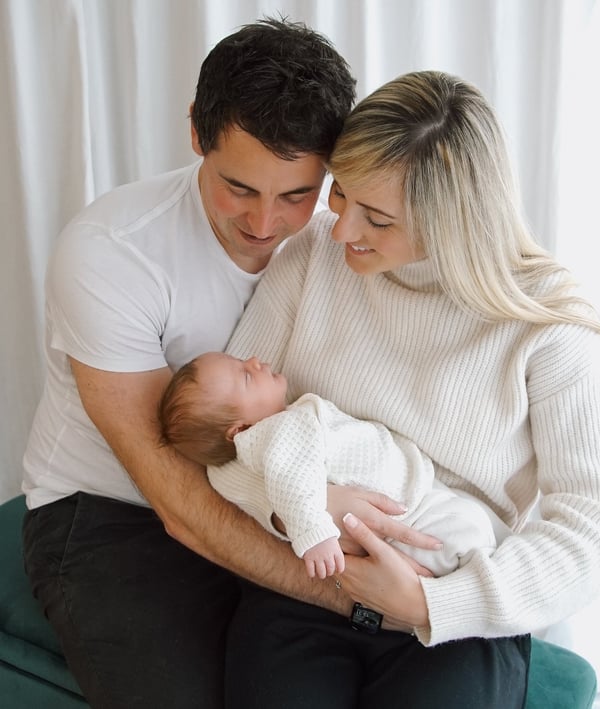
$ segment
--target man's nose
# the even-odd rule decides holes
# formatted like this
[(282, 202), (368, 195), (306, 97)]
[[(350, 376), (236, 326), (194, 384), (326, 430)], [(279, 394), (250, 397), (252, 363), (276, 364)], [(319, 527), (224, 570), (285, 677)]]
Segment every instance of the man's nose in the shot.
[(253, 235), (258, 238), (268, 238), (275, 234), (276, 227), (279, 216), (278, 211), (273, 203), (268, 204), (262, 204), (248, 214), (247, 220)]

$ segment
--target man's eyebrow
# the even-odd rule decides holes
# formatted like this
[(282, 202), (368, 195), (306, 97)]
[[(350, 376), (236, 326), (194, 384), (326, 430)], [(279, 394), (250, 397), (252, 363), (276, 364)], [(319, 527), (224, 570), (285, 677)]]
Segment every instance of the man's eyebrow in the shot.
[[(255, 194), (258, 194), (258, 190), (236, 179), (221, 175), (221, 178), (233, 187), (246, 190)], [(284, 196), (302, 194), (307, 194), (321, 187), (317, 185), (305, 185), (280, 194), (280, 196)]]

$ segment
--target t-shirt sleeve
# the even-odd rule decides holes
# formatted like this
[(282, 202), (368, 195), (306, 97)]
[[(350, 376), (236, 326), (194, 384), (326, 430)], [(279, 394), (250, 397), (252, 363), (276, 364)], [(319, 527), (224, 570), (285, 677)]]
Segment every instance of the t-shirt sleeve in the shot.
[(115, 372), (146, 371), (166, 366), (161, 340), (169, 310), (170, 294), (169, 287), (157, 266), (149, 261), (129, 243), (95, 226), (75, 223), (68, 226), (61, 234), (47, 271), (46, 290), (50, 345), (89, 366)]

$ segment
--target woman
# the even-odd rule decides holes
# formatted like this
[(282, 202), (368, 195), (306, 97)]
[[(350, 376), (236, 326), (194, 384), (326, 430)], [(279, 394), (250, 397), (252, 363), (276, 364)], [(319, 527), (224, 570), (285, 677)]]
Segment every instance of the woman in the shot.
[[(353, 516), (345, 516), (346, 531), (368, 551), (367, 557), (349, 556), (338, 584), (357, 601), (383, 615), (384, 628), (400, 631), (369, 635), (353, 632), (345, 621), (325, 611), (248, 587), (231, 634), (229, 670), (237, 678), (228, 698), (230, 706), (425, 707), (480, 707), (504, 709), (523, 706), (529, 658), (529, 633), (567, 617), (591, 600), (600, 590), (600, 423), (599, 324), (591, 307), (576, 295), (569, 275), (533, 239), (522, 218), (501, 132), (492, 110), (478, 90), (458, 78), (435, 72), (418, 72), (391, 81), (358, 104), (347, 121), (329, 164), (334, 180), (330, 195), (331, 214), (318, 215), (304, 233), (294, 238), (264, 277), (227, 350), (237, 356), (257, 355), (288, 378), (290, 399), (313, 390), (356, 418), (375, 419), (412, 440), (435, 461), (437, 477), (452, 488), (472, 494), (492, 508), (513, 531), (490, 557), (478, 553), (462, 568), (442, 578), (424, 577)], [(527, 521), (540, 492), (540, 519)]]

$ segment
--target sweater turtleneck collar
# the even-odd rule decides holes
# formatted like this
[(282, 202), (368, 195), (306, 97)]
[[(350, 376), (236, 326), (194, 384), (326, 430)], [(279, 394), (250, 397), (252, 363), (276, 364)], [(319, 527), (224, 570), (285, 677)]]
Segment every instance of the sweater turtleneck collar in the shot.
[(428, 258), (425, 258), (399, 267), (383, 274), (385, 278), (397, 284), (410, 290), (424, 292), (435, 292), (441, 290), (440, 286), (435, 277), (432, 260)]

